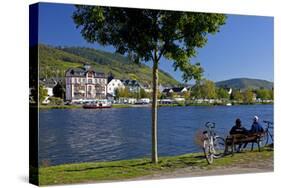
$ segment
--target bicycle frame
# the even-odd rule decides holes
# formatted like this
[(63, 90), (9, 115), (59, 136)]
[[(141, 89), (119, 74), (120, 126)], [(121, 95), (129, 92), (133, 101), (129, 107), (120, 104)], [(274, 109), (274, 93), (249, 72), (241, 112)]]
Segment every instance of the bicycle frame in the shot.
[[(205, 125), (207, 128), (207, 130), (203, 132), (204, 136), (203, 150), (207, 161), (210, 165), (213, 161), (213, 158), (218, 158), (222, 156), (219, 152), (218, 154), (215, 147), (217, 146), (217, 140), (221, 139), (222, 140), (223, 140), (223, 146), (224, 144), (224, 140), (221, 137), (217, 136), (214, 130), (215, 126), (215, 123), (211, 122), (207, 122)], [(215, 142), (216, 140), (216, 144)]]
[(270, 125), (273, 125), (273, 122), (267, 121), (263, 121), (266, 125), (265, 130), (265, 134), (269, 135), (272, 141), (273, 144), (274, 142), (274, 137), (272, 132), (271, 134), (270, 128), (273, 132), (273, 126)]

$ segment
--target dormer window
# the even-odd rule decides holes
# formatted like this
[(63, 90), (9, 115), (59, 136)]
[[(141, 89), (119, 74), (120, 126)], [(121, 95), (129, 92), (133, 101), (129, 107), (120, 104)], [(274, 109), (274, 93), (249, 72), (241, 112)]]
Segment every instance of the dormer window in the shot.
[(88, 77), (93, 77), (93, 73), (92, 72), (88, 72)]
[(88, 64), (84, 64), (84, 68), (85, 70), (89, 70), (91, 66)]

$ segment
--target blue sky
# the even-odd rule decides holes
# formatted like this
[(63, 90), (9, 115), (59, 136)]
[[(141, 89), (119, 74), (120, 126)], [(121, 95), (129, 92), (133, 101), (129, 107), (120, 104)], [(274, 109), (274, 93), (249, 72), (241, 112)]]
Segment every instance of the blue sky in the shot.
[[(238, 78), (242, 77), (264, 79), (269, 81), (273, 81), (273, 66), (274, 62), (273, 55), (273, 17), (249, 16), (233, 15), (229, 15), (225, 25), (221, 27), (220, 32), (215, 35), (210, 35), (208, 38), (208, 42), (204, 48), (198, 50), (198, 54), (196, 58), (192, 59), (192, 62), (200, 62), (205, 71), (204, 76), (208, 79), (215, 81), (219, 81), (234, 78)], [(97, 44), (90, 44), (85, 41), (76, 27), (71, 18), (72, 14), (75, 9), (74, 5), (64, 4), (41, 3), (39, 11), (39, 42), (42, 43), (57, 46), (85, 46), (113, 52), (115, 48), (109, 47), (104, 47)], [(160, 64), (160, 68), (169, 73), (178, 80), (181, 81), (181, 72), (177, 71), (175, 72), (172, 66), (172, 62), (162, 58)]]

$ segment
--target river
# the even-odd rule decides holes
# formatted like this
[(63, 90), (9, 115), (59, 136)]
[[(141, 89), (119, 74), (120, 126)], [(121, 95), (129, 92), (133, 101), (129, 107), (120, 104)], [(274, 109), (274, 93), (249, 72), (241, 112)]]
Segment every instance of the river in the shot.
[[(140, 108), (122, 108), (100, 109), (61, 109), (41, 110), (39, 113), (39, 162), (47, 161), (48, 165), (56, 165), (68, 163), (103, 161), (108, 161), (137, 158), (146, 156), (149, 157), (151, 152), (151, 109), (146, 107)], [(198, 106), (176, 107), (161, 107), (158, 111), (158, 150), (159, 156), (169, 156), (201, 151), (201, 148), (195, 143), (195, 136), (197, 132), (203, 130), (205, 121), (211, 121), (216, 122), (216, 132), (220, 135), (224, 137), (234, 124), (235, 119), (239, 117), (245, 127), (249, 129), (254, 115), (258, 115), (261, 120), (266, 120), (273, 121), (273, 105), (240, 105), (238, 106)]]

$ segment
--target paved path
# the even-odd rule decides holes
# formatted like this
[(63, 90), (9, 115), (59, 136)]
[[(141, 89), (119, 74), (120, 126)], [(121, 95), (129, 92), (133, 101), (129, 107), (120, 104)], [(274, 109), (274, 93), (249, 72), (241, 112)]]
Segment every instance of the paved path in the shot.
[(221, 175), (235, 174), (252, 173), (273, 172), (274, 168), (273, 167), (273, 158), (269, 158), (267, 159), (256, 159), (249, 163), (246, 163), (242, 161), (238, 163), (232, 164), (234, 165), (221, 166), (210, 169), (207, 168), (189, 167), (179, 169), (169, 172), (160, 172), (156, 174), (140, 177), (133, 179), (134, 180), (156, 179), (176, 178), (181, 177), (193, 177), (200, 176)]

